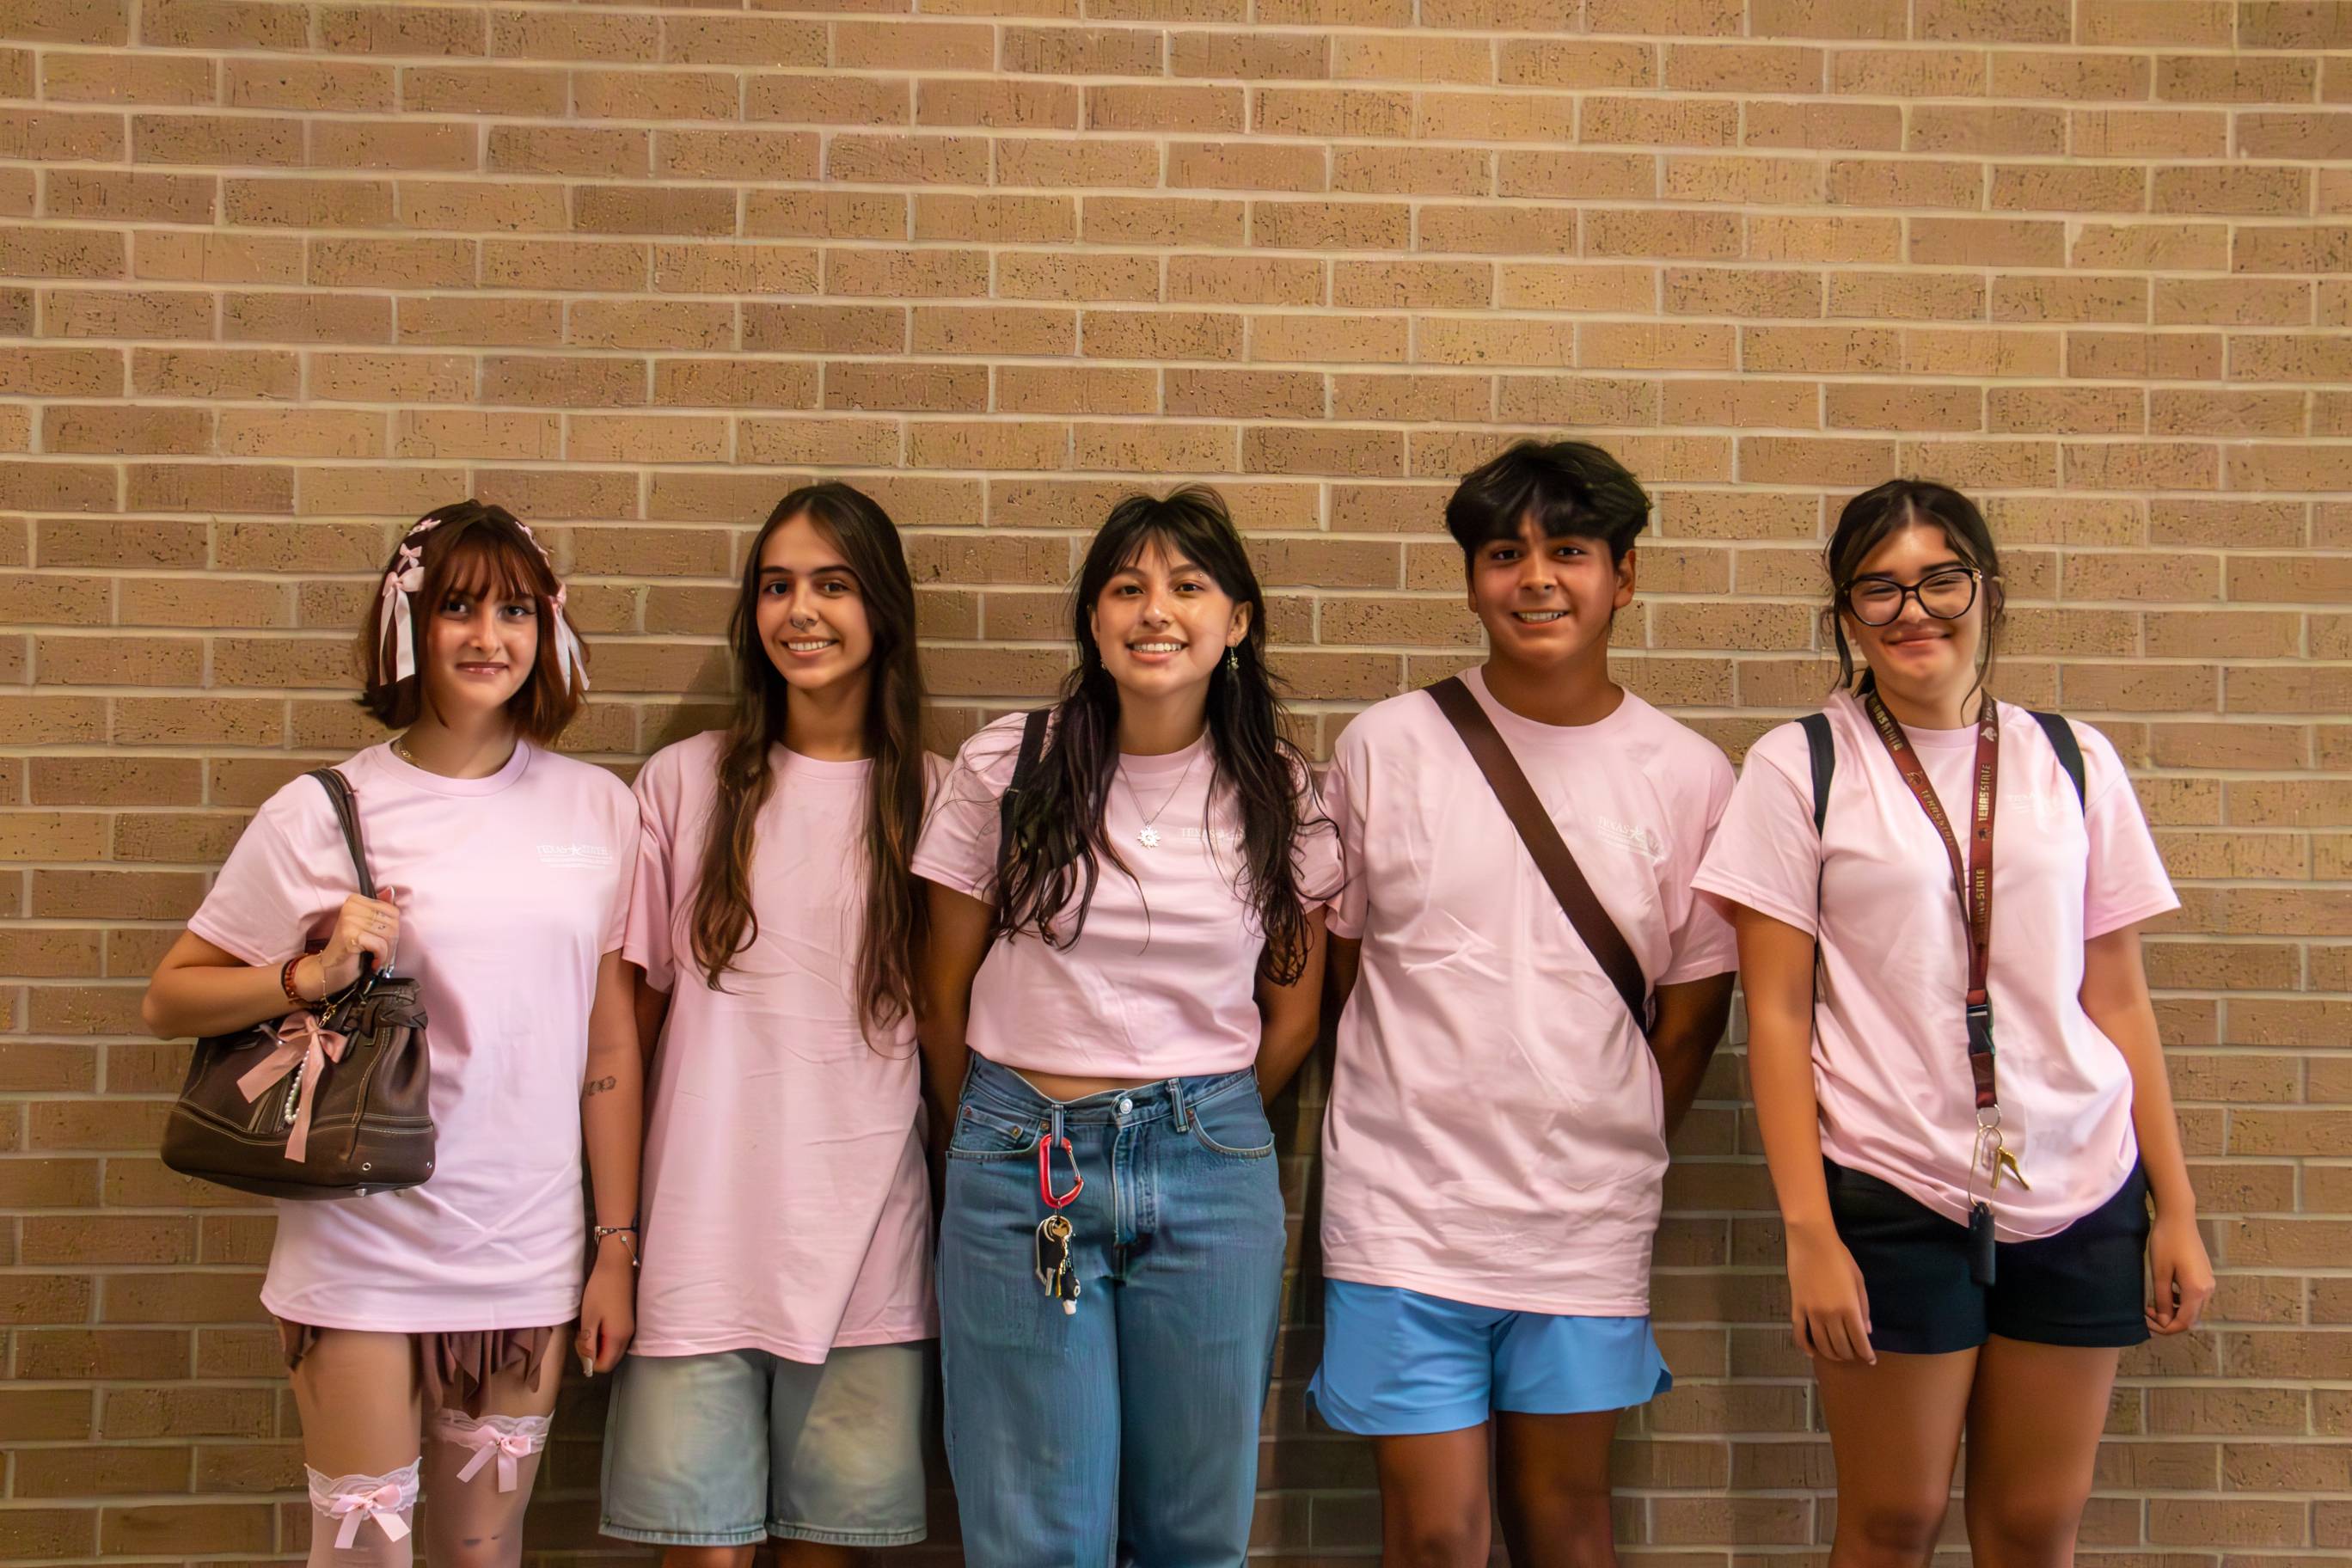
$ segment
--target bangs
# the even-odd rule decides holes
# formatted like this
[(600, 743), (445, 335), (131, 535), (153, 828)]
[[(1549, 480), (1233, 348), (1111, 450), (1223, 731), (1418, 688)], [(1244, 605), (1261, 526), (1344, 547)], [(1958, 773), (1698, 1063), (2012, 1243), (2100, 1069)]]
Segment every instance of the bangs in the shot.
[(1613, 542), (1610, 530), (1578, 496), (1540, 485), (1529, 487), (1516, 507), (1508, 505), (1479, 510), (1469, 521), (1471, 525), (1459, 537), (1463, 548), (1474, 553), (1490, 542), (1519, 542), (1526, 521), (1534, 521), (1542, 539), (1578, 538)]
[(1145, 557), (1155, 546), (1170, 560), (1205, 573), (1227, 596), (1242, 603), (1254, 594), (1255, 585), (1245, 580), (1236, 581), (1231, 568), (1231, 548), (1213, 529), (1181, 509), (1161, 507), (1159, 514), (1140, 522), (1105, 572), (1105, 584), (1118, 572), (1139, 568)]
[(452, 591), (478, 600), (538, 600), (551, 596), (557, 586), (549, 564), (530, 542), (493, 524), (479, 523), (463, 530), (427, 567), (425, 585), (427, 604), (436, 604)]

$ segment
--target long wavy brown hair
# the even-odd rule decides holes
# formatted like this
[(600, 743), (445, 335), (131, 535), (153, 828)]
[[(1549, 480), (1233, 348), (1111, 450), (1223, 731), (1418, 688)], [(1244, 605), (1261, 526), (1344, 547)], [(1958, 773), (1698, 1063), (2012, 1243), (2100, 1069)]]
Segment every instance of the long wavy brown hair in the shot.
[(737, 675), (734, 703), (718, 765), (717, 789), (690, 923), (692, 952), (709, 984), (723, 990), (722, 976), (758, 934), (749, 888), (757, 820), (774, 786), (772, 752), (784, 740), (790, 689), (762, 643), (757, 618), (761, 558), (776, 529), (803, 515), (837, 548), (857, 580), (873, 637), (864, 734), (871, 768), (867, 793), (864, 918), (856, 976), (856, 994), (869, 1034), (912, 1016), (915, 963), (925, 932), (925, 906), (909, 868), (925, 807), (926, 767), (920, 728), (923, 689), (917, 652), (915, 597), (898, 529), (877, 501), (848, 485), (830, 481), (793, 489), (778, 503), (748, 550), (729, 633)]

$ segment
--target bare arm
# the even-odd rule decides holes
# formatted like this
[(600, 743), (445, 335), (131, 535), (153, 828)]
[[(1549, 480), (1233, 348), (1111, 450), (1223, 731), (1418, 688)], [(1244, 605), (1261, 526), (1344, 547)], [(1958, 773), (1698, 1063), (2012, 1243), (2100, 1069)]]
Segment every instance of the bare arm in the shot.
[(1728, 973), (1656, 987), (1654, 1018), (1647, 1038), (1661, 1074), (1665, 1132), (1671, 1138), (1687, 1113), (1712, 1058), (1723, 1038), (1729, 1014), (1734, 975)]
[(1749, 1075), (1770, 1173), (1786, 1232), (1793, 1335), (1805, 1354), (1875, 1362), (1868, 1342), (1868, 1307), (1859, 1270), (1834, 1230), (1822, 1166), (1811, 1056), (1814, 941), (1808, 932), (1741, 905), (1734, 910), (1748, 1012)]
[(1269, 1102), (1280, 1093), (1316, 1043), (1325, 967), (1325, 911), (1319, 907), (1307, 913), (1307, 949), (1300, 974), (1288, 984), (1278, 984), (1260, 973), (1255, 996), (1261, 1016), (1261, 1045), (1256, 1062), (1262, 1097)]
[[(281, 989), (278, 966), (255, 966), (191, 931), (184, 931), (158, 965), (142, 1002), (142, 1019), (159, 1038), (194, 1037), (229, 1033), (287, 1015), (293, 1007)], [(394, 902), (351, 896), (338, 914), (336, 926), (321, 952), (302, 957), (295, 965), (293, 979), (297, 993), (308, 1002), (343, 989), (359, 976), (362, 952), (373, 953), (378, 964), (391, 963), (396, 949), (401, 912)]]
[[(643, 1128), (643, 1058), (637, 1042), (635, 972), (614, 952), (602, 956), (589, 1021), (587, 1062), (581, 1091), (582, 1123), (596, 1226), (635, 1227), (637, 1222)], [(577, 1349), (601, 1373), (617, 1364), (634, 1331), (634, 1269), (639, 1237), (632, 1230), (599, 1239), (583, 1306)]]
[(642, 971), (632, 965), (635, 980), (634, 1008), (637, 1041), (642, 1063), (649, 1082), (653, 1061), (671, 1000), (671, 993), (654, 988)]
[(2133, 1083), (2133, 1122), (2156, 1211), (2148, 1253), (2155, 1289), (2147, 1322), (2157, 1333), (2175, 1333), (2194, 1326), (2213, 1288), (2213, 1274), (2197, 1224), (2197, 1211), (2145, 973), (2138, 927), (2135, 924), (2085, 942), (2081, 1002), (2086, 1014), (2125, 1058)]
[(928, 883), (929, 930), (921, 964), (918, 1032), (923, 1056), (933, 1146), (942, 1148), (952, 1128), (969, 1056), (966, 1039), (972, 983), (987, 952), (991, 907), (968, 895), (933, 882)]

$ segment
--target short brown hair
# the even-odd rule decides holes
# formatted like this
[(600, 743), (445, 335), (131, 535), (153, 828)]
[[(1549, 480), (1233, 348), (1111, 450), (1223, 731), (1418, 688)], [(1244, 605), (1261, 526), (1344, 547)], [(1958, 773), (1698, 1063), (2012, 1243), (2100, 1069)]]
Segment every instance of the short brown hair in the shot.
[[(422, 584), (411, 595), (412, 653), (417, 674), (395, 679), (394, 632), (382, 626), (380, 597), (371, 597), (359, 637), (362, 709), (388, 728), (404, 729), (415, 722), (424, 708), (425, 630), (428, 620), (452, 588), (476, 596), (532, 597), (539, 605), (537, 657), (530, 676), (505, 706), (520, 735), (540, 745), (551, 745), (576, 716), (584, 700), (584, 669), (565, 669), (557, 651), (562, 587), (551, 563), (519, 519), (503, 508), (470, 500), (427, 511), (402, 541), (402, 548), (416, 550)], [(377, 585), (404, 564), (396, 549)]]

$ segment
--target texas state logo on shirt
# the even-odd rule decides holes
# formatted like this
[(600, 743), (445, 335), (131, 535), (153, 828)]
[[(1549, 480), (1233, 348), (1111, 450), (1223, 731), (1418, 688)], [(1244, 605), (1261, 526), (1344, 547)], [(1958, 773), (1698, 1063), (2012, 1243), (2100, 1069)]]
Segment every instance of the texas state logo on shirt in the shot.
[(558, 844), (542, 842), (537, 846), (540, 860), (544, 865), (559, 868), (602, 869), (613, 864), (612, 852), (605, 845), (576, 842)]

